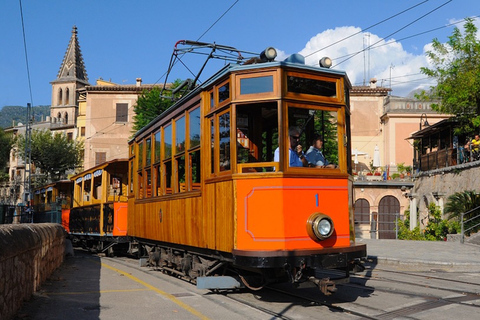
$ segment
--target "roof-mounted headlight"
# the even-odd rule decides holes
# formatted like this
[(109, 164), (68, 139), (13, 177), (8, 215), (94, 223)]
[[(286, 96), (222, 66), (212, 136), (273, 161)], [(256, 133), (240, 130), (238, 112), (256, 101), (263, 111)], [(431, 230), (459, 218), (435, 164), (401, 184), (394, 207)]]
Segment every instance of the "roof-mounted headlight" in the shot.
[(307, 231), (309, 235), (312, 239), (316, 241), (320, 240), (324, 240), (330, 237), (333, 233), (334, 229), (334, 225), (332, 219), (328, 216), (322, 213), (313, 213), (309, 218), (307, 222)]
[(332, 66), (332, 62), (331, 58), (327, 57), (324, 57), (320, 59), (319, 62), (320, 67), (326, 68), (330, 68)]
[(271, 47), (267, 47), (265, 50), (260, 53), (260, 56), (261, 60), (266, 61), (274, 61), (277, 55), (277, 52), (275, 48)]

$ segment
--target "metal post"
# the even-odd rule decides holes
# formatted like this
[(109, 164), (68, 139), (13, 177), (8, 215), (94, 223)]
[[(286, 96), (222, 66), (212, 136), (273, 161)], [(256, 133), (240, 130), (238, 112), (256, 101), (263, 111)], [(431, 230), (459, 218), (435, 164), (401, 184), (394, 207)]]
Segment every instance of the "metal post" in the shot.
[(464, 242), (464, 214), (466, 213), (462, 213), (461, 216), (461, 237), (460, 241), (462, 245)]

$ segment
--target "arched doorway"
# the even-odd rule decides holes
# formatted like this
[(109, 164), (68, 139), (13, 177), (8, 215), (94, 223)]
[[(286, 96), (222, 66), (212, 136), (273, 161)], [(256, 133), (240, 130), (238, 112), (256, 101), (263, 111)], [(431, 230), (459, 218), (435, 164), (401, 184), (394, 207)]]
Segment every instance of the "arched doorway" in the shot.
[(399, 217), (400, 211), (400, 202), (396, 197), (392, 196), (384, 196), (380, 201), (378, 208), (378, 233), (379, 239), (396, 239), (396, 221)]
[(368, 200), (361, 198), (363, 199), (358, 199), (356, 200), (354, 208), (355, 208), (354, 212), (355, 224), (369, 224), (370, 222), (370, 205), (368, 201)]
[(369, 227), (370, 219), (370, 205), (367, 199), (360, 198), (355, 201), (354, 210), (355, 234), (355, 236), (359, 238), (363, 238), (367, 236)]

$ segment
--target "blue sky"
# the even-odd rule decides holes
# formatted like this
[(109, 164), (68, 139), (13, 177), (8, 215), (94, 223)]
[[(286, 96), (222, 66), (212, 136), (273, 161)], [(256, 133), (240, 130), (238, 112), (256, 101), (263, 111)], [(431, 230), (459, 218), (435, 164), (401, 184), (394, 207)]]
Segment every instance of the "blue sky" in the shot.
[[(419, 71), (419, 67), (427, 65), (425, 51), (432, 39), (437, 38), (444, 43), (452, 33), (453, 27), (448, 25), (468, 17), (480, 15), (480, 2), (476, 0), (405, 0), (399, 1), (373, 0), (365, 1), (343, 0), (332, 1), (282, 0), (206, 0), (162, 1), (86, 0), (82, 1), (62, 0), (8, 0), (0, 2), (0, 108), (6, 105), (26, 105), (29, 101), (36, 105), (49, 105), (51, 101), (51, 81), (55, 80), (68, 45), (73, 25), (77, 26), (79, 40), (90, 84), (100, 78), (121, 84), (133, 84), (138, 76), (146, 83), (163, 83), (175, 42), (183, 39), (203, 41), (232, 46), (245, 51), (259, 52), (268, 46), (274, 46), (279, 52), (278, 60), (296, 52), (307, 56), (306, 63), (314, 65), (323, 56), (332, 57), (335, 68), (347, 71), (353, 85), (362, 85), (374, 77), (378, 79), (378, 85), (392, 86), (393, 95), (406, 96), (411, 90), (431, 84)], [(168, 80), (183, 79), (192, 76), (185, 67), (177, 64)], [(194, 72), (200, 68), (204, 58), (196, 55), (194, 59), (185, 57), (185, 63)], [(220, 61), (210, 61), (200, 80), (204, 80), (224, 63)], [(22, 8), (31, 90), (29, 86), (22, 29), (20, 2)], [(346, 55), (356, 54), (345, 61)], [(370, 44), (373, 48), (362, 52)]]

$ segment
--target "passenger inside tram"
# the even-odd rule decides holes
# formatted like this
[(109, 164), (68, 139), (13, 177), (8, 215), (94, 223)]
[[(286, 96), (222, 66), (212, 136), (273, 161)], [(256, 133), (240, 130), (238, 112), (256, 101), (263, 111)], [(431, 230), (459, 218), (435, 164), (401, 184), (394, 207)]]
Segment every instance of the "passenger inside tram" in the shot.
[(329, 163), (328, 159), (326, 159), (322, 152), (323, 144), (323, 138), (320, 134), (315, 134), (312, 140), (312, 144), (307, 151), (305, 157), (307, 159), (309, 167), (324, 168), (337, 168), (336, 164)]
[[(303, 151), (303, 146), (299, 143), (300, 139), (300, 130), (296, 127), (289, 127), (289, 167), (304, 167), (308, 166), (308, 162)], [(280, 155), (279, 148), (276, 148), (274, 156), (274, 161), (279, 163)]]

